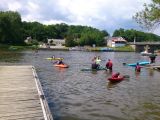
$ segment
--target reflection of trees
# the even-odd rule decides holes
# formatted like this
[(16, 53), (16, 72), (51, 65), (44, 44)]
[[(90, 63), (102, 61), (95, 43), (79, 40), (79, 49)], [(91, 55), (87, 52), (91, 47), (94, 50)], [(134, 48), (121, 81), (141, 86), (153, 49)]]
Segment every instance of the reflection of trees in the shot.
[(154, 73), (153, 69), (149, 69), (148, 72), (149, 70), (149, 75), (152, 76), (154, 75)]
[(117, 86), (117, 84), (121, 82), (121, 81), (117, 82), (108, 82), (107, 87), (107, 89), (113, 88)]
[(19, 52), (15, 51), (0, 51), (0, 57), (1, 55), (0, 60), (0, 62), (14, 62), (19, 61), (23, 54)]

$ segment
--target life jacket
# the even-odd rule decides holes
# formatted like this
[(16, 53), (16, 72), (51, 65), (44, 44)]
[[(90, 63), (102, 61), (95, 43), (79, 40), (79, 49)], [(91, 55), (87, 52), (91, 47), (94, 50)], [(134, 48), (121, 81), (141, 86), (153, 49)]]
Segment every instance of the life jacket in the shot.
[(107, 63), (106, 66), (108, 68), (112, 68), (112, 64), (113, 65), (111, 61)]
[(118, 78), (119, 74), (117, 73), (116, 73), (112, 75), (112, 78)]
[(136, 71), (139, 72), (140, 72), (141, 68), (138, 64), (136, 67)]
[(101, 60), (102, 59), (96, 59), (96, 64), (100, 64)]

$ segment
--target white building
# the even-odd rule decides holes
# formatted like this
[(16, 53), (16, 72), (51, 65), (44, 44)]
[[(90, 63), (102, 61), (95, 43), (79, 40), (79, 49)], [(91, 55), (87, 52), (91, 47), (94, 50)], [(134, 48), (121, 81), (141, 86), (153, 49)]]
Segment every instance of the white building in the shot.
[(32, 42), (32, 38), (30, 36), (28, 37), (23, 41), (26, 43), (31, 43)]
[(66, 45), (65, 44), (65, 39), (48, 39), (47, 42), (49, 45), (62, 46)]
[(121, 37), (111, 37), (107, 39), (107, 45), (110, 47), (118, 47), (125, 46), (127, 42), (126, 40)]

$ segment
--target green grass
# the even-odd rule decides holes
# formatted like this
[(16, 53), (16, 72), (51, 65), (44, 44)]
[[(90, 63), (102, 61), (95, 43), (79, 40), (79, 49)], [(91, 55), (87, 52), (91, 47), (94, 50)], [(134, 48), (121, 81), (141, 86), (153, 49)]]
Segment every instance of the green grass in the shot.
[(121, 47), (117, 47), (113, 48), (115, 51), (128, 52), (134, 52), (134, 49), (130, 46), (125, 46)]
[[(117, 52), (120, 51), (120, 52), (134, 52), (134, 49), (131, 46), (115, 47), (112, 48), (110, 47), (111, 49), (113, 49), (114, 51), (117, 51)], [(95, 47), (94, 49), (93, 47), (89, 47), (87, 48), (88, 51), (101, 51), (101, 48), (104, 48), (104, 47)], [(108, 47), (109, 48), (109, 47)]]

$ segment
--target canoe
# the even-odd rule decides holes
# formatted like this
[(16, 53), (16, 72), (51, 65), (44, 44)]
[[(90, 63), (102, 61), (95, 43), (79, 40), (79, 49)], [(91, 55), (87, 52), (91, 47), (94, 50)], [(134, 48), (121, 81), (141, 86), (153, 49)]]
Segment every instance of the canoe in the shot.
[(140, 62), (129, 64), (126, 65), (131, 66), (135, 67), (137, 63), (140, 63), (138, 64), (142, 66), (145, 65), (149, 64), (151, 63), (147, 61), (143, 61), (141, 62)]
[(88, 68), (84, 68), (80, 70), (82, 71), (96, 71), (103, 70), (107, 70), (107, 68), (101, 67), (96, 69)]
[(54, 64), (55, 67), (66, 68), (70, 67), (69, 66), (65, 64)]
[(46, 58), (44, 59), (51, 60), (63, 60), (65, 58)]
[(124, 79), (123, 75), (122, 77), (114, 78), (109, 78), (107, 79), (111, 82), (118, 82), (124, 80)]

